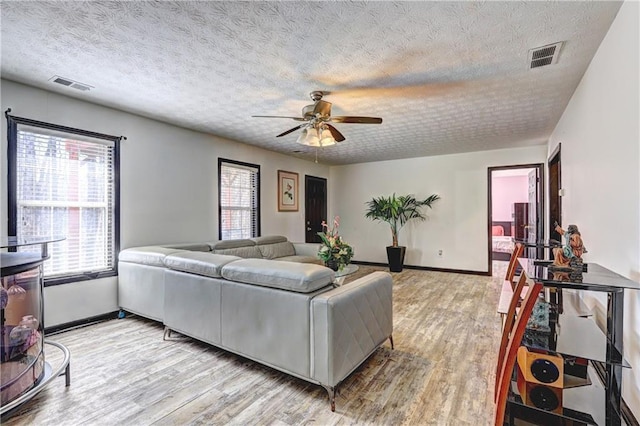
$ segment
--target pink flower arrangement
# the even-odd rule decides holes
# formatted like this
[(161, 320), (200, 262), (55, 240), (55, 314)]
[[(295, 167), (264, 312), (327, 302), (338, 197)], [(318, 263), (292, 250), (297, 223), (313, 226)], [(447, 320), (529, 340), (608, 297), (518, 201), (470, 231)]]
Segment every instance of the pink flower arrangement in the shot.
[(340, 216), (335, 216), (332, 228), (324, 221), (321, 224), (324, 232), (318, 232), (323, 244), (319, 250), (318, 255), (324, 262), (329, 267), (335, 270), (341, 270), (348, 264), (353, 256), (353, 250), (351, 246), (342, 240), (342, 239), (338, 232)]

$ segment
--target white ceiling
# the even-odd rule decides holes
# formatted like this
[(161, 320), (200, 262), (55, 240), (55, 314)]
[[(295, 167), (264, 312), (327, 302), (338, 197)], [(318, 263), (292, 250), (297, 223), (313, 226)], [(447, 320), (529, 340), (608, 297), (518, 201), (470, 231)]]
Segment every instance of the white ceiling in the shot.
[[(296, 144), (297, 131), (279, 139), (274, 136), (300, 123), (286, 119), (250, 118), (254, 115), (299, 116), (313, 89), (329, 92), (324, 99), (333, 103), (333, 115), (382, 116), (382, 125), (334, 124), (347, 138), (339, 145), (319, 150), (318, 161), (328, 164), (343, 164), (545, 144), (621, 5), (617, 2), (348, 2), (137, 2), (103, 1), (81, 2), (1, 2), (1, 77), (175, 124), (306, 159), (314, 159), (315, 149)], [(529, 49), (564, 40), (557, 64), (529, 70), (527, 59)], [(83, 92), (49, 82), (54, 74), (93, 86), (91, 91)]]

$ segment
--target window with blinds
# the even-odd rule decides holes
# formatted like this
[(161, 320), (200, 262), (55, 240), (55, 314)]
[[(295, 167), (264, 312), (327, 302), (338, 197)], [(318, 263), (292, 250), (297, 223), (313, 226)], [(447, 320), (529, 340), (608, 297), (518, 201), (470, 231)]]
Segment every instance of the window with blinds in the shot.
[(256, 237), (260, 235), (259, 222), (259, 184), (260, 166), (223, 159), (219, 159), (218, 169), (219, 195), (219, 236), (221, 240)]
[[(67, 130), (74, 130), (44, 123), (47, 127), (39, 127), (29, 120), (30, 124), (15, 122), (9, 132), (10, 172), (12, 176), (9, 190), (10, 196), (10, 233), (15, 233), (19, 240), (28, 240), (38, 237), (64, 237), (65, 240), (48, 245), (50, 257), (44, 264), (45, 284), (66, 282), (112, 275), (116, 272), (116, 258), (118, 247), (118, 221), (117, 214), (118, 198), (117, 183), (119, 138), (103, 139), (86, 135), (91, 132), (79, 131), (86, 134), (76, 134)], [(39, 246), (21, 248), (25, 250), (40, 250)]]

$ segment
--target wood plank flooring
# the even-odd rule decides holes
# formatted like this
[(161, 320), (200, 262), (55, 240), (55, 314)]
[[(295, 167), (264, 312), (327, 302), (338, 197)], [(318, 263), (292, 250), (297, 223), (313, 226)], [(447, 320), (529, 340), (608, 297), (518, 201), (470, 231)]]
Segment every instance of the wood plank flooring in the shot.
[[(336, 401), (336, 413), (331, 413), (325, 389), (208, 345), (189, 339), (182, 341), (162, 341), (162, 324), (132, 316), (119, 320), (113, 320), (47, 337), (67, 346), (71, 352), (71, 386), (65, 389), (63, 377), (57, 379), (13, 416), (3, 420), (2, 425), (184, 425), (188, 424), (285, 425), (313, 424), (318, 425), (491, 425), (493, 418), (493, 389), (495, 361), (500, 335), (500, 319), (496, 311), (501, 281), (499, 269), (496, 278), (406, 269), (394, 275), (394, 351), (387, 344), (378, 350), (341, 385)], [(346, 282), (381, 268), (363, 266)], [(52, 347), (45, 356), (53, 366), (61, 357)]]

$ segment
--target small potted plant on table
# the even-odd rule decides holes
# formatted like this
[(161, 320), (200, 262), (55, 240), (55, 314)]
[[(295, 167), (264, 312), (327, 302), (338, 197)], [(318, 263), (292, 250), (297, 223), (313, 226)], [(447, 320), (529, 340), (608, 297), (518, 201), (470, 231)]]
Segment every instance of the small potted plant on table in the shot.
[(392, 245), (387, 247), (387, 253), (390, 271), (393, 272), (402, 272), (406, 248), (407, 247), (398, 245), (398, 235), (401, 228), (410, 220), (415, 219), (425, 221), (426, 215), (419, 209), (426, 207), (432, 208), (432, 203), (441, 198), (436, 193), (423, 200), (418, 200), (412, 195), (406, 195), (396, 196), (394, 192), (393, 196), (374, 198), (367, 202), (367, 210), (365, 216), (375, 221), (381, 221), (386, 222), (390, 225), (392, 236)]
[(323, 241), (318, 253), (318, 257), (323, 260), (325, 265), (335, 271), (342, 270), (345, 266), (349, 264), (353, 255), (353, 250), (351, 246), (342, 240), (342, 237), (338, 235), (339, 220), (339, 216), (335, 216), (333, 224), (333, 227), (330, 228), (324, 220), (322, 224), (323, 231), (317, 233), (321, 240)]

